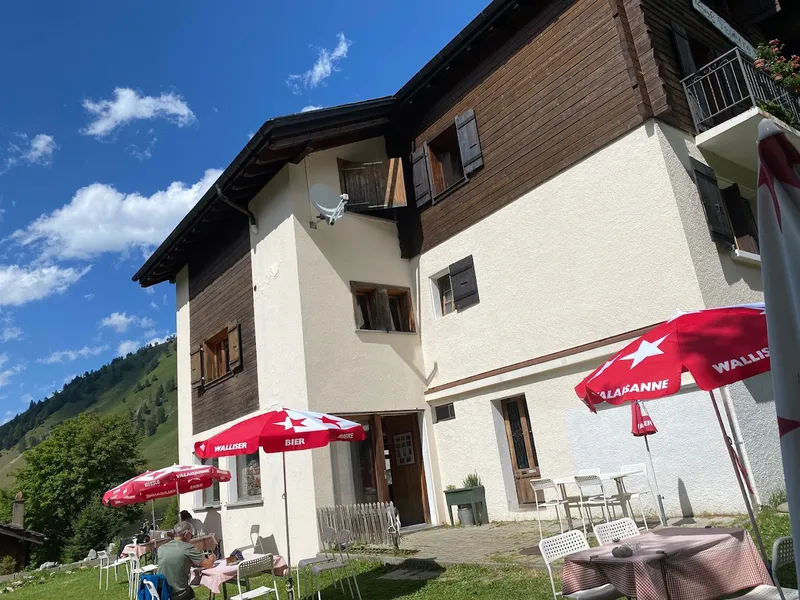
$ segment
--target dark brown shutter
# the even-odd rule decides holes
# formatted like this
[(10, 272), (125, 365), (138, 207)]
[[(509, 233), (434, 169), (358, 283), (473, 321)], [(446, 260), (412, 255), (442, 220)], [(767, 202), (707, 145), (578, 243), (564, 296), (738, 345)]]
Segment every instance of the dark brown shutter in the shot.
[(736, 241), (737, 247), (742, 250), (756, 254), (760, 253), (759, 252), (757, 228), (749, 201), (741, 196), (738, 185), (733, 185), (721, 191), (730, 219)]
[(238, 322), (235, 321), (228, 324), (228, 359), (230, 371), (233, 371), (241, 365), (240, 334), (240, 328)]
[(203, 348), (202, 345), (190, 354), (191, 359), (190, 361), (191, 367), (191, 384), (193, 389), (201, 387), (203, 384)]
[(691, 157), (691, 162), (699, 195), (702, 203), (711, 236), (714, 241), (732, 247), (734, 243), (734, 233), (721, 191), (718, 186), (715, 173), (711, 168)]
[(672, 27), (673, 36), (680, 64), (682, 76), (686, 77), (696, 72), (697, 68), (692, 53), (690, 43), (687, 32), (683, 26), (677, 23), (673, 22)]
[(427, 147), (423, 145), (412, 153), (411, 157), (413, 180), (416, 205), (419, 207), (431, 201), (431, 186), (428, 168), (427, 153)]
[(475, 171), (483, 166), (483, 161), (475, 114), (473, 109), (469, 109), (455, 118), (457, 133), (464, 175), (466, 176)]
[(472, 255), (469, 256), (450, 265), (449, 270), (455, 308), (460, 310), (473, 305), (479, 303), (479, 297), (477, 283)]

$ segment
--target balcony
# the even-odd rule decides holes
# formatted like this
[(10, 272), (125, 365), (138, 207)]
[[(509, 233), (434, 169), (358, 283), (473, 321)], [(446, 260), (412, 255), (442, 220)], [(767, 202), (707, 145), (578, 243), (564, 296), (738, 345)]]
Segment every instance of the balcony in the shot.
[(682, 81), (695, 127), (698, 132), (695, 143), (702, 151), (712, 153), (752, 172), (757, 170), (757, 153), (756, 146), (758, 125), (760, 121), (771, 116), (779, 120), (779, 125), (786, 130), (795, 145), (800, 146), (800, 133), (790, 125), (800, 123), (800, 98), (773, 80), (768, 74), (754, 66), (752, 60), (735, 48), (703, 67)]

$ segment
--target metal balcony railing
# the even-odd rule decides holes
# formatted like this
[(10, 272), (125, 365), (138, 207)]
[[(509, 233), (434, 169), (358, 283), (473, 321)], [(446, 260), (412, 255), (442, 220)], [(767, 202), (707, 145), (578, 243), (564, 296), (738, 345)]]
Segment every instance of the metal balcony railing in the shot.
[(800, 98), (778, 83), (767, 73), (755, 67), (752, 60), (735, 48), (700, 69), (695, 73), (682, 80), (689, 104), (695, 126), (698, 132), (703, 132), (754, 107), (760, 107), (770, 112), (778, 112), (785, 111), (786, 115), (774, 114), (779, 119), (791, 114), (800, 123)]

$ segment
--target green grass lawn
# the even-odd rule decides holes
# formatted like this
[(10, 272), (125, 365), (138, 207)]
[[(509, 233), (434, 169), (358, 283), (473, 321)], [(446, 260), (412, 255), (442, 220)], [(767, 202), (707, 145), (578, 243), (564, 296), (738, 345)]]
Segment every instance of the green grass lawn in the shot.
[[(461, 565), (442, 569), (437, 578), (426, 581), (400, 581), (379, 579), (397, 567), (389, 567), (374, 563), (357, 563), (359, 584), (363, 599), (454, 600), (495, 600), (503, 598), (524, 598), (530, 600), (547, 600), (552, 598), (548, 576), (513, 566), (487, 567)], [(125, 600), (127, 596), (127, 582), (121, 581), (115, 584), (112, 577), (109, 591), (98, 592), (98, 572), (95, 568), (67, 574), (45, 575), (34, 574), (34, 581), (27, 583), (12, 594), (16, 600), (83, 600), (87, 598), (101, 598), (109, 600)], [(325, 600), (344, 600), (350, 596), (332, 588), (329, 579), (321, 594)], [(204, 600), (209, 597), (208, 589), (196, 587), (196, 594), (199, 599)], [(253, 586), (267, 583), (266, 579), (253, 579)], [(279, 585), (282, 599), (286, 599), (282, 581)], [(229, 595), (235, 595), (234, 587), (228, 586)]]

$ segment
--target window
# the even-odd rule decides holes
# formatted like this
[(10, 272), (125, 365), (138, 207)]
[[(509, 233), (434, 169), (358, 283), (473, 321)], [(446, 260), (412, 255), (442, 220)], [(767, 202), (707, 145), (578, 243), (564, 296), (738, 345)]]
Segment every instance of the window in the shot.
[(418, 207), (434, 200), (460, 182), (465, 181), (469, 175), (483, 166), (483, 158), (474, 110), (470, 109), (456, 117), (454, 122), (434, 137), (422, 144), (412, 154), (411, 159), (415, 199)]
[(712, 239), (716, 242), (730, 249), (734, 248), (754, 254), (759, 254), (757, 225), (750, 200), (743, 197), (739, 187), (733, 183), (721, 190), (714, 170), (695, 159), (691, 159), (696, 183)]
[(454, 403), (450, 403), (442, 405), (435, 407), (435, 412), (436, 422), (455, 419)]
[(456, 311), (460, 311), (480, 302), (473, 259), (471, 255), (450, 265), (445, 273), (436, 275), (432, 280), (434, 307), (434, 312), (437, 317), (442, 317)]
[(247, 455), (241, 455), (236, 457), (237, 501), (261, 500), (261, 483), (259, 453), (257, 452)]
[[(203, 490), (203, 506), (215, 506), (220, 504), (220, 482), (215, 480), (212, 486)], [(214, 458), (212, 459), (204, 459), (201, 464), (206, 465), (210, 465), (219, 469), (219, 458)]]
[(390, 158), (384, 161), (368, 162), (355, 162), (338, 159), (341, 193), (348, 195), (346, 210), (353, 212), (363, 212), (373, 210), (388, 209), (406, 206), (407, 202), (402, 162), (401, 158)]
[(438, 195), (464, 179), (464, 171), (461, 160), (458, 137), (455, 124), (452, 124), (443, 132), (428, 143), (431, 182), (434, 196)]
[(370, 284), (352, 282), (351, 287), (353, 292), (356, 327), (360, 330), (366, 330), (392, 332), (415, 332), (415, 325), (410, 290), (406, 288), (387, 287)]
[(239, 323), (233, 320), (224, 328), (215, 333), (191, 352), (191, 382), (193, 388), (201, 388), (206, 385), (222, 378), (240, 368), (242, 363), (241, 359), (240, 344), (241, 338)]

